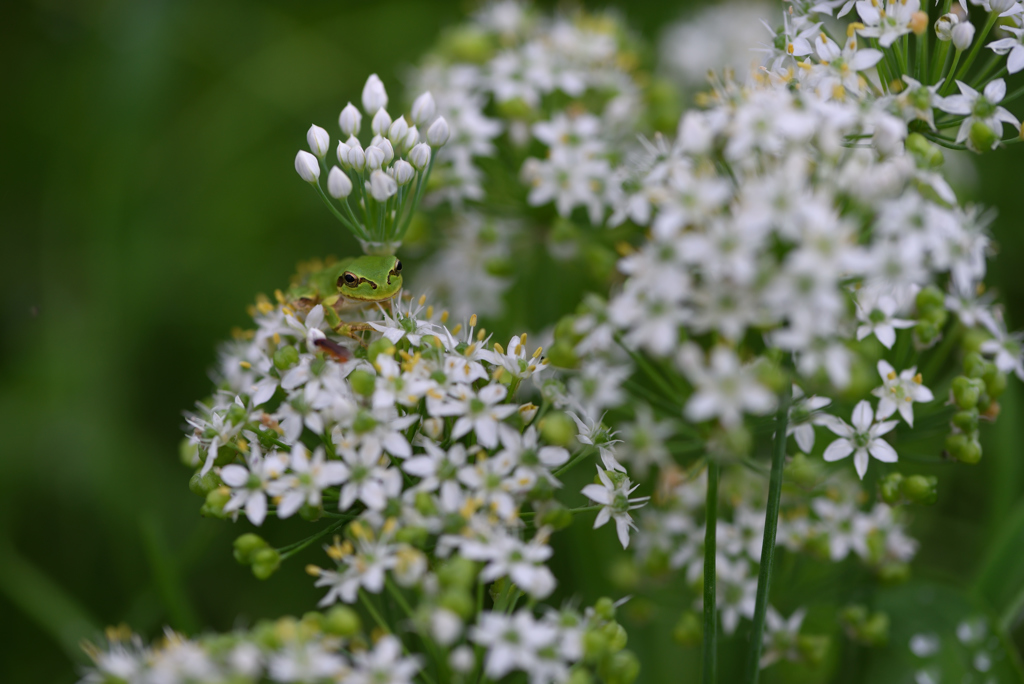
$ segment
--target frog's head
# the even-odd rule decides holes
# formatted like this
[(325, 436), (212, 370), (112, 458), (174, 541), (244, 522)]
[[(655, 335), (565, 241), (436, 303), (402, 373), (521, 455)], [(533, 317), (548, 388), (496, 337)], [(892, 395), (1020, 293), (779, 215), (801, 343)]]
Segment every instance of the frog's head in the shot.
[(337, 278), (337, 286), (341, 295), (347, 298), (364, 301), (384, 301), (393, 297), (402, 289), (402, 262), (394, 255), (365, 255), (352, 260), (347, 265), (347, 269)]

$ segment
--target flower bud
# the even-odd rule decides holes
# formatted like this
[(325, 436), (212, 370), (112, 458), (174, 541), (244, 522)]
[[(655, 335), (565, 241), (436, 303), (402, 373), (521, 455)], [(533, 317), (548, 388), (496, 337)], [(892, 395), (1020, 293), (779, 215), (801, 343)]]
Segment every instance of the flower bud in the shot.
[(330, 137), (326, 130), (314, 124), (307, 130), (307, 139), (311, 152), (320, 159), (324, 159), (329, 149)]
[(394, 149), (389, 139), (383, 138), (375, 145), (384, 152), (384, 164), (390, 164), (395, 156)]
[(374, 393), (375, 385), (375, 375), (365, 370), (357, 369), (349, 373), (348, 380), (354, 392), (362, 396), (369, 397)]
[(975, 27), (968, 21), (964, 21), (953, 27), (951, 33), (951, 37), (954, 47), (958, 50), (965, 50), (971, 46), (975, 33)]
[(691, 647), (699, 645), (702, 639), (702, 624), (699, 616), (691, 610), (688, 610), (683, 612), (672, 633), (673, 639), (679, 644), (686, 647)]
[(980, 379), (970, 378), (963, 376), (957, 376), (952, 383), (952, 392), (955, 404), (962, 410), (969, 410), (975, 408), (981, 395), (985, 388), (984, 382)]
[(350, 148), (348, 144), (339, 140), (336, 152), (336, 154), (338, 161), (343, 166), (348, 166), (347, 158)]
[(312, 184), (318, 182), (320, 173), (320, 166), (315, 156), (305, 151), (299, 151), (295, 158), (295, 168), (297, 172), (304, 181)]
[[(333, 166), (329, 173), (327, 183), (328, 193), (333, 197), (337, 199), (343, 199), (349, 196), (353, 188), (352, 182), (346, 173), (336, 166)], [(285, 347), (285, 349), (295, 349), (292, 347)]]
[(252, 563), (255, 555), (258, 551), (269, 548), (269, 544), (263, 539), (257, 535), (252, 533), (247, 533), (237, 537), (233, 544), (234, 548), (234, 557), (241, 565), (248, 565)]
[(989, 151), (996, 147), (1001, 137), (988, 125), (981, 121), (975, 121), (972, 125), (970, 129), (968, 138), (971, 146), (978, 151)]
[(520, 406), (518, 412), (524, 425), (528, 425), (532, 421), (539, 411), (539, 407), (531, 402)]
[(547, 443), (557, 446), (567, 446), (576, 434), (576, 427), (572, 420), (565, 414), (559, 411), (552, 411), (542, 419), (540, 425), (540, 431), (543, 438)]
[(387, 111), (383, 108), (380, 108), (375, 114), (371, 122), (371, 131), (376, 135), (385, 135), (392, 122), (391, 118)]
[(384, 202), (393, 195), (397, 193), (397, 184), (395, 180), (383, 172), (378, 169), (373, 171), (370, 175), (370, 180), (368, 183), (370, 193), (373, 198), (379, 202)]
[(450, 135), (450, 132), (448, 124), (444, 117), (439, 117), (428, 129), (426, 138), (428, 144), (432, 147), (441, 147), (446, 143)]
[(364, 111), (370, 115), (374, 115), (378, 110), (387, 106), (388, 98), (385, 88), (380, 78), (375, 74), (371, 74), (368, 78), (364, 86), (362, 93), (362, 102)]
[(339, 115), (339, 125), (342, 132), (347, 136), (357, 136), (360, 132), (362, 116), (361, 112), (350, 102), (349, 102)]
[(939, 18), (935, 23), (934, 27), (938, 40), (947, 42), (952, 39), (952, 31), (955, 26), (959, 24), (959, 17), (951, 13), (947, 13)]
[(935, 476), (911, 475), (903, 480), (901, 487), (904, 495), (912, 502), (928, 505), (933, 505), (937, 500), (937, 479)]
[(945, 443), (945, 448), (952, 457), (964, 463), (971, 464), (975, 464), (980, 461), (982, 454), (981, 444), (978, 441), (963, 433), (954, 433), (947, 436)]
[(208, 492), (204, 503), (200, 509), (200, 514), (205, 517), (214, 517), (223, 519), (230, 516), (224, 513), (223, 508), (227, 504), (231, 497), (230, 489), (226, 487), (219, 487)]
[(419, 132), (416, 126), (410, 126), (400, 143), (396, 143), (400, 152), (404, 154), (414, 147), (419, 141)]
[(388, 128), (387, 133), (387, 137), (394, 145), (398, 145), (402, 140), (407, 132), (408, 132), (409, 126), (404, 117), (405, 116), (401, 116), (392, 122)]
[(1017, 0), (990, 0), (989, 5), (990, 11), (1000, 15), (1016, 5)]
[(369, 146), (365, 152), (366, 167), (372, 170), (380, 169), (384, 163), (385, 157), (385, 152), (380, 148), (376, 146)]
[(902, 473), (894, 472), (889, 474), (880, 481), (879, 485), (881, 497), (884, 502), (892, 507), (902, 502), (903, 496), (901, 489), (904, 478)]
[(442, 418), (438, 417), (430, 417), (422, 420), (422, 429), (429, 437), (435, 441), (440, 441), (444, 431), (444, 422)]
[(909, 26), (912, 32), (917, 36), (923, 35), (927, 29), (929, 21), (929, 15), (925, 12), (919, 11), (912, 14)]
[(392, 169), (393, 177), (399, 186), (403, 186), (413, 179), (416, 173), (411, 164), (403, 160), (396, 161)]
[(431, 147), (425, 143), (418, 143), (409, 151), (409, 160), (413, 167), (419, 170), (423, 170), (429, 163), (431, 156)]
[(333, 607), (324, 614), (322, 625), (324, 631), (335, 636), (350, 637), (360, 632), (361, 628), (361, 622), (357, 613), (349, 607), (340, 605)]
[(436, 105), (431, 93), (427, 91), (418, 96), (412, 105), (411, 114), (411, 118), (416, 125), (425, 125), (434, 117), (436, 110)]
[(364, 150), (357, 145), (355, 146), (351, 146), (347, 156), (348, 165), (357, 171), (362, 171), (366, 164), (366, 156)]
[(268, 579), (279, 567), (281, 562), (281, 557), (278, 551), (272, 548), (266, 548), (255, 552), (252, 556), (252, 571), (255, 577), (262, 580)]
[[(279, 370), (286, 370), (297, 364), (300, 359), (299, 352), (294, 346), (288, 345), (280, 348), (274, 353), (272, 359), (275, 367)], [(330, 176), (329, 174), (328, 185), (330, 188)]]

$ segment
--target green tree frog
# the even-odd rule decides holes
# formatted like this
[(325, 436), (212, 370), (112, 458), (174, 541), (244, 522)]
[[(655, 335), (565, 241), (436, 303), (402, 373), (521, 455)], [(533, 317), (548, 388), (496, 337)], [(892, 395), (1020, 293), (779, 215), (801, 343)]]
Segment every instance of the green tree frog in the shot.
[(355, 308), (364, 304), (388, 301), (398, 294), (403, 285), (401, 260), (392, 255), (366, 255), (358, 257), (342, 259), (318, 270), (306, 273), (289, 291), (289, 299), (309, 305), (320, 303), (338, 310)]

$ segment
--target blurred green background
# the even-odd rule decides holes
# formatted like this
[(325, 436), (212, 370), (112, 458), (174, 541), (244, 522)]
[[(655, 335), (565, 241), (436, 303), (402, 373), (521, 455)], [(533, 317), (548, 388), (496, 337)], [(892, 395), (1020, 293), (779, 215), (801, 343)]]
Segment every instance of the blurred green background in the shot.
[[(296, 561), (263, 584), (231, 559), (230, 540), (249, 526), (202, 519), (177, 456), (184, 410), (207, 392), (216, 343), (246, 319), (245, 308), (255, 294), (284, 284), (298, 259), (355, 249), (293, 171), (292, 160), (311, 121), (333, 129), (340, 106), (357, 98), (367, 74), (378, 71), (397, 102), (404, 71), (469, 7), (445, 1), (347, 2), (42, 0), (7, 5), (0, 25), (2, 182), (0, 186), (0, 410), (4, 435), (0, 442), (0, 682), (72, 682), (85, 659), (78, 645), (105, 625), (126, 622), (151, 637), (164, 625), (187, 631), (218, 629), (312, 608), (319, 595)], [(1011, 383), (999, 424), (987, 434), (986, 457), (978, 467), (932, 468), (942, 479), (939, 506), (916, 517), (913, 529), (924, 545), (915, 565), (916, 576), (958, 587), (971, 587), (993, 539), (1003, 535), (1005, 572), (1024, 584), (1024, 538), (1020, 502), (1024, 474), (1021, 388)], [(1024, 279), (1020, 278), (1024, 167), (1020, 147), (979, 158), (975, 200), (1000, 209), (993, 231), (1001, 248), (991, 267), (1012, 327), (1024, 327)], [(613, 590), (608, 579), (611, 533), (591, 547), (559, 547), (558, 571), (582, 573), (573, 586), (585, 604)], [(641, 681), (678, 680), (680, 664), (696, 662), (666, 636), (672, 621), (638, 626), (634, 644), (646, 666)], [(653, 42), (661, 26), (687, 10), (685, 4), (631, 0), (620, 8), (629, 22)], [(269, 524), (265, 535), (272, 541), (294, 538)], [(978, 600), (1000, 603), (995, 589)]]

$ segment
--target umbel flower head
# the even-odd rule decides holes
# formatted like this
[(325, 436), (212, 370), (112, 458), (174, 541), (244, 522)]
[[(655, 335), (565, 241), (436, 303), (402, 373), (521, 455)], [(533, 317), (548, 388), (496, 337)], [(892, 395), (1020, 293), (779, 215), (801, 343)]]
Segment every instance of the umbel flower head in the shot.
[[(363, 113), (350, 102), (341, 111), (338, 124), (344, 140), (339, 139), (336, 148), (337, 165), (329, 166), (330, 136), (325, 129), (313, 124), (306, 135), (310, 151), (300, 150), (295, 156), (295, 168), (300, 177), (312, 186), (337, 219), (354, 234), (367, 254), (393, 254), (400, 247), (424, 192), (433, 166), (434, 152), (446, 143), (450, 134), (448, 124), (443, 117), (435, 117), (432, 97), (428, 91), (417, 98), (411, 118), (417, 124), (410, 126), (403, 115), (394, 121), (386, 109), (389, 99), (383, 83), (375, 73), (367, 79), (362, 94)], [(371, 118), (372, 136), (364, 147), (359, 138), (364, 113)], [(326, 193), (321, 184), (321, 170), (326, 173)], [(417, 126), (423, 126), (426, 131), (422, 136)]]

